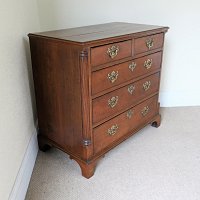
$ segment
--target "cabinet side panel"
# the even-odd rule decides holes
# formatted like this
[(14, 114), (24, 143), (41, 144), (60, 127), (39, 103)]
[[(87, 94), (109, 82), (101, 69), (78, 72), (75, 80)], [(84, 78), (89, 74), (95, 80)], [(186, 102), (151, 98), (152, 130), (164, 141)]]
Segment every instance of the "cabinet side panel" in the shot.
[(68, 43), (37, 37), (30, 37), (31, 56), (32, 58), (33, 75), (35, 87), (36, 98), (39, 129), (39, 133), (54, 142), (62, 149), (76, 155), (81, 155), (82, 149), (82, 128), (81, 95), (79, 60), (79, 50), (74, 46), (66, 44)]

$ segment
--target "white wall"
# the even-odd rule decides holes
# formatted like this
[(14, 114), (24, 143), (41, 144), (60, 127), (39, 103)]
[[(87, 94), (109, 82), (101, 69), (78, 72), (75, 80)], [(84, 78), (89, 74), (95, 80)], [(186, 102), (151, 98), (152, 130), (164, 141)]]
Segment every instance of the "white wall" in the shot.
[(27, 146), (32, 135), (35, 131), (35, 118), (34, 103), (31, 98), (33, 89), (31, 74), (29, 49), (27, 39), (27, 33), (34, 31), (39, 31), (39, 20), (36, 0), (20, 0), (16, 1), (12, 0), (0, 0), (0, 25), (1, 23), (0, 32), (0, 199), (4, 200), (8, 199), (21, 165)]
[(153, 0), (149, 1), (145, 0), (103, 0), (99, 1), (91, 0), (86, 0), (82, 1), (78, 0), (56, 0), (38, 0), (41, 25), (41, 30), (48, 30), (72, 27), (115, 21), (121, 21), (139, 23), (161, 25), (169, 26), (170, 28), (166, 36), (165, 50), (162, 75), (160, 100), (162, 106), (181, 106), (200, 105), (200, 88), (199, 90), (200, 80), (199, 76), (200, 72), (199, 62), (200, 42), (199, 36), (200, 34), (200, 26), (198, 25), (200, 21), (200, 11), (199, 13), (200, 3), (198, 0), (175, 0), (171, 1), (165, 0)]

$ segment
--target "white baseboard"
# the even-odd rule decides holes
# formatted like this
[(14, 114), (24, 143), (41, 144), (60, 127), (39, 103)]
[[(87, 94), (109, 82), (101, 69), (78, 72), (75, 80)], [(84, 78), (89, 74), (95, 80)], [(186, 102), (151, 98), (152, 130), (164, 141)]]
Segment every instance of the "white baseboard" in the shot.
[(37, 155), (38, 151), (37, 135), (36, 130), (35, 132), (32, 136), (29, 143), (23, 160), (19, 171), (13, 188), (9, 197), (9, 200), (24, 200), (25, 198), (28, 187), (30, 180)]
[(163, 107), (171, 107), (188, 106), (200, 106), (200, 93), (198, 92), (188, 91), (187, 93), (181, 92), (160, 92), (159, 99), (162, 108)]

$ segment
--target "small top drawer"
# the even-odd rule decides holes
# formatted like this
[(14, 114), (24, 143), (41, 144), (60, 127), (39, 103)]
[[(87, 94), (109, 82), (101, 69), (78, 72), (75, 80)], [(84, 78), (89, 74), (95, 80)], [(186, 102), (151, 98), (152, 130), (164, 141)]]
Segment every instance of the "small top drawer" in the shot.
[(91, 48), (91, 65), (94, 66), (95, 66), (111, 62), (117, 60), (122, 59), (127, 57), (131, 57), (132, 41), (130, 40), (125, 41), (121, 42), (105, 45)]
[(148, 36), (135, 39), (135, 49), (134, 51), (135, 55), (145, 52), (155, 49), (160, 48), (162, 48), (164, 39), (164, 34), (162, 33), (158, 34)]

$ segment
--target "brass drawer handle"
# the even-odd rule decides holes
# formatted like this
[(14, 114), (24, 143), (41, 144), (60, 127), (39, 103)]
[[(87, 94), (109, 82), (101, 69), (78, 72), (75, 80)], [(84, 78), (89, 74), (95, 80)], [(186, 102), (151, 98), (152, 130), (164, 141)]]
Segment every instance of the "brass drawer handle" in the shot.
[(112, 97), (112, 98), (108, 100), (108, 105), (112, 108), (114, 108), (116, 105), (118, 101), (118, 96), (114, 96), (116, 97)]
[(116, 133), (118, 129), (119, 128), (117, 124), (114, 125), (110, 128), (109, 128), (107, 132), (109, 136), (114, 136)]
[(141, 114), (144, 116), (146, 116), (147, 115), (149, 111), (149, 107), (147, 106), (146, 106), (141, 110)]
[(154, 44), (154, 42), (153, 38), (148, 39), (146, 41), (146, 45), (149, 51), (153, 46)]
[(107, 75), (109, 76), (107, 76), (111, 83), (113, 83), (117, 80), (119, 73), (118, 75), (118, 71), (114, 72), (116, 71), (112, 71), (112, 72)]
[(128, 88), (128, 92), (132, 95), (135, 89), (135, 86), (134, 85), (130, 85)]
[(108, 47), (107, 53), (112, 59), (117, 56), (119, 51), (119, 47), (114, 45), (112, 46), (109, 48)]
[(151, 82), (150, 81), (146, 81), (143, 85), (143, 89), (146, 91), (150, 88), (151, 84)]
[(137, 65), (135, 62), (133, 62), (129, 65), (129, 69), (133, 72)]
[(127, 115), (126, 115), (128, 119), (131, 119), (134, 113), (133, 110), (129, 110), (128, 112), (127, 110)]
[(153, 60), (152, 59), (148, 59), (144, 62), (144, 66), (146, 69), (150, 69), (153, 63)]

